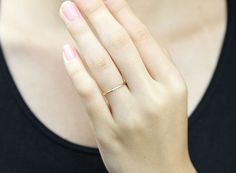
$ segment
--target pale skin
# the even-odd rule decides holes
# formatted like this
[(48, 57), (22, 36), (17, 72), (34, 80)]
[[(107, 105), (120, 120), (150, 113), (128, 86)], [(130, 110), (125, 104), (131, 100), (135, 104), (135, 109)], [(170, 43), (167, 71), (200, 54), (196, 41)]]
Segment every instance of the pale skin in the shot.
[[(64, 50), (63, 54), (67, 71), (84, 103), (95, 132), (97, 144), (103, 160), (109, 172), (113, 173), (132, 172), (195, 172), (189, 157), (187, 143), (187, 88), (184, 80), (172, 61), (168, 52), (155, 41), (148, 30), (132, 12), (125, 0), (110, 0), (105, 2), (98, 0), (78, 0), (73, 3), (69, 1), (63, 3), (60, 10), (60, 14), (66, 25), (76, 42), (78, 47), (78, 51), (76, 51), (68, 45), (64, 46)], [(106, 92), (122, 83), (123, 79), (128, 83), (117, 90), (106, 95), (107, 103), (100, 92)], [(87, 23), (81, 12), (85, 15), (94, 27), (99, 39), (97, 39)], [(86, 69), (85, 62), (88, 68)]]
[[(169, 167), (170, 163), (175, 166), (173, 170), (179, 169), (183, 172), (186, 168), (192, 168), (191, 162), (190, 162), (187, 151), (186, 150), (186, 129), (185, 131), (186, 125), (187, 110), (186, 101), (186, 95), (187, 97), (186, 87), (182, 78), (175, 66), (171, 66), (173, 70), (172, 73), (165, 73), (164, 78), (163, 76), (162, 80), (160, 74), (162, 73), (160, 71), (166, 69), (164, 68), (170, 67), (169, 65), (173, 65), (170, 56), (162, 51), (162, 49), (158, 49), (160, 45), (159, 45), (157, 41), (156, 41), (152, 43), (154, 44), (148, 44), (158, 46), (155, 50), (159, 50), (159, 51), (155, 53), (158, 53), (158, 55), (153, 53), (154, 56), (155, 54), (155, 58), (154, 62), (157, 62), (156, 56), (158, 58), (164, 58), (160, 60), (166, 59), (168, 63), (168, 66), (164, 63), (160, 64), (159, 65), (152, 68), (151, 67), (146, 65), (147, 67), (142, 69), (148, 69), (149, 71), (155, 70), (160, 70), (159, 72), (152, 72), (150, 75), (150, 71), (143, 79), (141, 75), (146, 73), (139, 73), (137, 70), (135, 73), (135, 77), (140, 77), (136, 82), (131, 82), (134, 78), (133, 79), (131, 74), (130, 77), (131, 80), (128, 80), (127, 79), (129, 79), (129, 73), (127, 73), (126, 80), (129, 86), (129, 91), (127, 88), (126, 92), (129, 96), (122, 98), (123, 97), (120, 97), (125, 95), (121, 92), (124, 91), (125, 87), (123, 87), (116, 91), (108, 95), (108, 99), (111, 106), (113, 110), (112, 115), (110, 112), (111, 117), (116, 117), (116, 122), (120, 122), (117, 120), (122, 120), (120, 121), (124, 122), (119, 124), (121, 125), (125, 125), (125, 121), (127, 126), (118, 126), (120, 125), (109, 126), (111, 128), (105, 128), (106, 130), (101, 133), (100, 132), (98, 126), (99, 128), (99, 121), (91, 121), (93, 124), (96, 123), (95, 129), (95, 133), (101, 140), (101, 138), (105, 141), (105, 140), (102, 136), (102, 134), (106, 136), (107, 136), (108, 142), (112, 142), (111, 143), (112, 148), (109, 149), (110, 153), (115, 152), (119, 152), (120, 154), (115, 156), (117, 157), (111, 156), (102, 155), (105, 162), (111, 173), (112, 172), (126, 172), (124, 171), (130, 172), (134, 172), (133, 168), (144, 171), (151, 172), (153, 168), (155, 171), (160, 170), (159, 172), (169, 171), (170, 172), (171, 171), (167, 169), (171, 169), (173, 168)], [(158, 133), (157, 134), (148, 132), (148, 135), (145, 135), (146, 141), (142, 141), (145, 143), (140, 143), (141, 144), (137, 146), (139, 152), (140, 151), (147, 151), (146, 153), (142, 152), (140, 154), (140, 158), (141, 158), (146, 155), (147, 159), (151, 157), (151, 161), (155, 162), (152, 165), (152, 162), (147, 162), (150, 163), (148, 164), (143, 165), (139, 163), (139, 159), (136, 154), (135, 157), (130, 150), (130, 152), (127, 152), (126, 146), (127, 147), (134, 145), (136, 146), (134, 142), (134, 144), (131, 143), (136, 141), (135, 140), (129, 141), (127, 140), (131, 138), (134, 139), (138, 139), (140, 135), (137, 135), (136, 130), (132, 131), (133, 128), (139, 127), (138, 124), (143, 126), (142, 127), (144, 133), (143, 134), (151, 129), (155, 129), (156, 128)], [(125, 60), (128, 60), (129, 58), (134, 56), (139, 57), (135, 52), (134, 50), (139, 51), (144, 48), (143, 47), (136, 46), (137, 43), (133, 41), (129, 41), (129, 43), (134, 44), (133, 48), (133, 51), (121, 51), (119, 47), (119, 50), (116, 46), (116, 44), (106, 44), (108, 45), (103, 47), (107, 48), (109, 45), (113, 45), (117, 48), (113, 50), (114, 51), (112, 56), (112, 58), (119, 57), (118, 60), (123, 60), (121, 59), (124, 55), (126, 57)], [(174, 134), (172, 133), (167, 133), (170, 135), (167, 135), (164, 141), (168, 141), (169, 141), (169, 144), (175, 143), (177, 148), (175, 152), (175, 146), (174, 148), (173, 145), (172, 145), (168, 147), (168, 144), (164, 145), (166, 143), (164, 142), (162, 147), (164, 148), (159, 147), (159, 151), (165, 151), (162, 156), (160, 154), (150, 155), (148, 153), (154, 154), (153, 151), (157, 151), (155, 152), (160, 153), (162, 152), (158, 152), (158, 145), (153, 145), (156, 144), (161, 139), (156, 137), (159, 136), (164, 136), (160, 133), (166, 130), (166, 128), (171, 131), (176, 133), (179, 131), (178, 136), (179, 134), (179, 143), (177, 143), (176, 142), (176, 135), (172, 136)], [(77, 38), (77, 45), (81, 55), (81, 59), (88, 60), (90, 55), (91, 57), (96, 59), (95, 60), (99, 57), (86, 54), (81, 52), (85, 52), (81, 48), (81, 46), (85, 46), (86, 48), (86, 44), (90, 46), (91, 46), (95, 45), (90, 43), (94, 41), (93, 39), (84, 40), (84, 44), (82, 44), (78, 45), (79, 41), (78, 41), (82, 36), (78, 36), (75, 31), (71, 35)], [(163, 104), (161, 112), (158, 108), (156, 111), (150, 111), (151, 108), (161, 107), (156, 105), (151, 103), (147, 105), (140, 104), (142, 105), (140, 106), (137, 104), (136, 107), (135, 104), (140, 102), (140, 100), (143, 101), (143, 99), (151, 100), (153, 99), (149, 99), (150, 97), (155, 99), (158, 98), (163, 98), (159, 100), (161, 101), (155, 100), (153, 100), (153, 103)], [(107, 107), (106, 106), (103, 101), (103, 108), (97, 107), (93, 110), (97, 112), (93, 116), (91, 113), (87, 114), (91, 117), (99, 116), (101, 118), (105, 115), (102, 114), (98, 114), (99, 111), (97, 109), (103, 109)], [(97, 79), (96, 76), (96, 72), (93, 72), (92, 72), (94, 76), (93, 80), (96, 80), (106, 81), (107, 76), (106, 75), (102, 76), (100, 71), (98, 77), (103, 77), (105, 78)], [(141, 91), (147, 91), (147, 89), (142, 89), (143, 85), (139, 85), (136, 83), (141, 81), (140, 79), (146, 80), (146, 82), (141, 82), (141, 84), (145, 84), (145, 87), (149, 88), (150, 93), (139, 92)], [(106, 90), (109, 88), (114, 87), (109, 85), (116, 85), (118, 84), (109, 83), (103, 88), (104, 87), (99, 86), (104, 84), (100, 83), (96, 88), (100, 87)], [(116, 139), (115, 137), (113, 142), (111, 136), (108, 136), (108, 132), (111, 135), (117, 135), (117, 134), (122, 135), (118, 138), (124, 140), (118, 141), (114, 140)], [(176, 160), (180, 161), (178, 160), (180, 159), (173, 158), (173, 154), (178, 151), (175, 155), (177, 157), (181, 156), (184, 160), (180, 163), (177, 163)], [(154, 118), (158, 118), (159, 122), (155, 121), (155, 119), (147, 119), (149, 120), (143, 118), (143, 117), (148, 114)], [(166, 117), (176, 116), (176, 120), (171, 122), (166, 119)], [(179, 127), (181, 127), (178, 131), (172, 123), (175, 123), (177, 122), (181, 122)], [(174, 107), (171, 111), (175, 112), (175, 115), (174, 114), (170, 112), (169, 115), (165, 115), (167, 111), (165, 110), (169, 110), (169, 107)], [(126, 128), (126, 130), (131, 130), (129, 134), (128, 132), (121, 129), (123, 128), (117, 128), (120, 127), (131, 127), (131, 125), (136, 125), (131, 128)], [(132, 33), (135, 31), (131, 29), (130, 30), (127, 35), (131, 38), (133, 38)], [(117, 19), (113, 21), (120, 21), (118, 22), (122, 23), (122, 28), (124, 28), (128, 30), (126, 25), (119, 20)], [(90, 99), (87, 97), (85, 98), (81, 96), (82, 99), (84, 104), (88, 103), (87, 99)], [(164, 162), (159, 165), (158, 162), (161, 163), (160, 162), (164, 156), (166, 158), (167, 155), (168, 156), (167, 158)], [(86, 94), (81, 94), (83, 95), (87, 95), (93, 93), (94, 89), (89, 88), (92, 89)], [(131, 109), (127, 110), (125, 110), (129, 108), (124, 106), (131, 105), (131, 103), (134, 107)], [(163, 124), (163, 129), (158, 129), (161, 127), (155, 127), (160, 123)], [(103, 29), (98, 27), (99, 26), (95, 26), (95, 30), (100, 31), (98, 30), (103, 31)], [(104, 123), (106, 120), (106, 122), (109, 120), (104, 119), (104, 121), (100, 121), (103, 125), (107, 124), (108, 125), (110, 123)], [(125, 159), (133, 160), (134, 160), (134, 164), (132, 164)], [(103, 34), (103, 38), (106, 34), (110, 33), (105, 30)], [(77, 4), (78, 6), (81, 10), (83, 13), (83, 9), (82, 6)], [(81, 88), (80, 89), (78, 85), (75, 85), (78, 91), (81, 91)], [(151, 56), (142, 56), (142, 58), (145, 57), (147, 58), (145, 60), (149, 58), (151, 59)], [(105, 57), (110, 57), (107, 55), (98, 56), (102, 58)], [(164, 121), (162, 118), (162, 121), (157, 117), (163, 117), (165, 116)], [(95, 70), (91, 67), (89, 68), (91, 71), (95, 71), (96, 71), (96, 67)], [(78, 83), (77, 80), (75, 80), (72, 76), (72, 80), (75, 81), (75, 84)], [(132, 157), (134, 157), (138, 160), (136, 161), (133, 159), (128, 159)], [(110, 132), (114, 132), (110, 129), (113, 129), (116, 134), (111, 134)], [(71, 25), (68, 28), (70, 32), (72, 30)], [(148, 122), (157, 122), (152, 125), (153, 124), (148, 124)], [(111, 29), (115, 29), (116, 27), (106, 27)], [(113, 74), (112, 74), (112, 79), (116, 79), (113, 77), (117, 75)], [(150, 139), (150, 145), (149, 143), (149, 145), (145, 142), (149, 141), (148, 139)], [(153, 76), (158, 73), (158, 78)], [(114, 144), (116, 142), (118, 143), (116, 148)], [(122, 68), (122, 61), (121, 64), (118, 68)], [(142, 109), (138, 111), (137, 112), (137, 107)], [(178, 111), (176, 109), (180, 107), (182, 108)], [(124, 118), (130, 118), (127, 122), (126, 120), (128, 119), (122, 119)], [(123, 166), (119, 166), (118, 165), (120, 159), (120, 165), (124, 165)], [(129, 137), (125, 136), (127, 135), (127, 134), (132, 135)], [(106, 8), (110, 9), (110, 6), (106, 6)], [(117, 105), (122, 107), (117, 109)], [(125, 66), (124, 64), (123, 69), (125, 72)], [(149, 151), (144, 149), (146, 148), (151, 150)], [(68, 68), (68, 73), (69, 71), (72, 68)], [(90, 113), (92, 110), (87, 109)], [(180, 143), (184, 143), (182, 145), (178, 145), (176, 144), (181, 144)], [(102, 35), (100, 32), (100, 37), (101, 39)], [(130, 72), (130, 68), (126, 71)], [(145, 137), (141, 136), (141, 140)], [(76, 31), (79, 30), (79, 28), (76, 28)], [(135, 68), (136, 70), (141, 69), (139, 68)], [(148, 104), (148, 101), (143, 102)], [(142, 106), (147, 106), (143, 109)], [(169, 122), (169, 124), (164, 122), (167, 121)], [(141, 159), (142, 163), (146, 163), (142, 160)], [(128, 166), (124, 163), (129, 163)], [(124, 105), (120, 104), (121, 103), (119, 102), (124, 103)], [(136, 152), (135, 151), (135, 147), (133, 152), (138, 153)], [(123, 170), (116, 170), (118, 169), (125, 169)], [(130, 62), (126, 61), (125, 64)], [(109, 48), (110, 52), (112, 48)], [(100, 53), (105, 51), (99, 51)], [(79, 58), (75, 59), (79, 61)], [(137, 74), (140, 74), (140, 76), (137, 76)], [(119, 97), (119, 93), (122, 95)], [(122, 101), (119, 101), (119, 99), (122, 99)], [(179, 98), (182, 101), (178, 101)], [(155, 105), (153, 106), (148, 107), (150, 106), (149, 105)], [(109, 113), (107, 108), (106, 110), (108, 111), (105, 111)], [(137, 124), (133, 124), (135, 121)], [(121, 161), (125, 161), (122, 164)], [(114, 166), (118, 166), (116, 169)], [(103, 119), (96, 119), (98, 120), (102, 120)], [(173, 141), (175, 142), (170, 142), (170, 141), (175, 140)], [(100, 149), (102, 150), (102, 146), (100, 146), (101, 148)], [(108, 164), (108, 161), (105, 160), (110, 160)], [(103, 46), (98, 46), (102, 48)], [(85, 79), (90, 79), (89, 77)], [(109, 80), (108, 82), (113, 82)], [(175, 86), (180, 86), (179, 88)], [(149, 94), (148, 96), (144, 94)], [(152, 97), (154, 96), (159, 96), (157, 97)], [(129, 114), (131, 116), (126, 116)], [(125, 143), (120, 143), (123, 141)], [(112, 159), (108, 158), (110, 157), (114, 159)], [(112, 73), (115, 73), (114, 70)], [(106, 150), (104, 149), (103, 149), (104, 152)], [(168, 153), (171, 153), (171, 154), (168, 155)], [(130, 23), (126, 21), (128, 24)], [(98, 49), (94, 49), (92, 50), (96, 50)], [(125, 53), (127, 52), (127, 54), (123, 54)], [(80, 85), (80, 87), (82, 87), (82, 85)], [(179, 104), (181, 105), (183, 106), (179, 106)], [(123, 111), (125, 112), (121, 112), (121, 110)], [(148, 113), (146, 112), (150, 112), (150, 114)], [(121, 115), (125, 115), (125, 117), (123, 116)], [(104, 117), (108, 117), (110, 116), (106, 116)], [(147, 122), (147, 124), (145, 123), (143, 122)], [(125, 133), (121, 133), (121, 132), (125, 132)], [(152, 136), (156, 136), (155, 138)], [(155, 139), (155, 141), (151, 140)], [(139, 147), (143, 147), (142, 149)], [(116, 164), (112, 164), (112, 162), (114, 163)], [(146, 46), (149, 47), (150, 49), (150, 46)], [(119, 83), (120, 81), (116, 82)], [(126, 100), (127, 102), (125, 105)], [(165, 104), (161, 103), (164, 102)], [(105, 143), (101, 141), (100, 141), (100, 142)], [(155, 166), (160, 165), (157, 167)], [(77, 65), (79, 65), (78, 62)], [(111, 12), (113, 15), (112, 11)], [(108, 24), (107, 22), (106, 25)], [(137, 27), (140, 28), (142, 27)], [(140, 48), (135, 48), (138, 47)], [(90, 52), (93, 53), (95, 52)], [(166, 77), (169, 76), (171, 77)], [(83, 80), (82, 78), (81, 81)], [(179, 84), (181, 85), (176, 85)], [(92, 99), (95, 100), (97, 99)], [(135, 120), (133, 119), (136, 118)], [(180, 121), (175, 121), (178, 120)], [(140, 122), (142, 123), (137, 123)], [(146, 124), (147, 126), (144, 125)], [(99, 136), (98, 134), (99, 131)], [(136, 133), (131, 133), (134, 132)], [(172, 149), (167, 149), (170, 148)], [(118, 157), (120, 158), (115, 158)]]

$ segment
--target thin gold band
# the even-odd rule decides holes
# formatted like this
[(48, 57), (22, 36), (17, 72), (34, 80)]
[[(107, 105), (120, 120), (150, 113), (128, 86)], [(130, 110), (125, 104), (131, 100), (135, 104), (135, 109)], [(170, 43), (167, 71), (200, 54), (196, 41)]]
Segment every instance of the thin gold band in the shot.
[(105, 96), (105, 95), (118, 89), (124, 85), (126, 85), (126, 81), (123, 81), (123, 83), (116, 87), (115, 87), (108, 91), (103, 93), (103, 96)]

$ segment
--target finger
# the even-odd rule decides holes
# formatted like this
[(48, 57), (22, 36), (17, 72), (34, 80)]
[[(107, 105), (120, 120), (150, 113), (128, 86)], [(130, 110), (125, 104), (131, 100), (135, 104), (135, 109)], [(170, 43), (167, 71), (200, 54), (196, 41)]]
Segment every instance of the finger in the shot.
[(95, 129), (99, 129), (101, 130), (107, 128), (111, 128), (113, 124), (113, 119), (108, 107), (105, 101), (100, 93), (99, 89), (92, 77), (89, 74), (83, 65), (82, 61), (81, 61), (79, 56), (75, 49), (68, 45), (64, 45), (63, 57), (66, 69), (82, 100), (82, 101), (86, 108), (88, 112), (89, 117)]
[[(124, 81), (119, 71), (115, 65), (107, 52), (101, 45), (91, 30), (86, 22), (81, 15), (77, 16), (75, 20), (68, 20), (67, 12), (73, 12), (74, 9), (76, 14), (79, 12), (76, 6), (71, 2), (68, 1), (63, 3), (60, 12), (60, 14), (66, 24), (67, 27), (76, 41), (81, 58), (82, 58), (87, 65), (90, 72), (92, 76), (95, 80), (99, 87), (100, 87), (103, 93), (119, 85)], [(127, 98), (130, 94), (129, 89), (125, 86), (121, 88), (118, 91), (107, 94), (107, 98), (113, 110), (116, 109), (116, 104), (126, 104), (123, 102), (125, 96)]]
[(147, 85), (147, 80), (151, 78), (148, 73), (136, 48), (128, 34), (125, 30), (116, 20), (105, 6), (102, 0), (75, 0), (79, 8), (87, 17), (94, 28), (98, 36), (102, 43), (108, 51), (115, 63), (126, 80), (131, 91), (143, 91), (146, 83)]
[(125, 0), (104, 0), (106, 5), (117, 20), (127, 31), (131, 37), (140, 53), (144, 63), (152, 77), (157, 80), (161, 82), (168, 82), (173, 80), (171, 79), (177, 75), (173, 62), (164, 48), (159, 45), (153, 37), (146, 26), (144, 25), (132, 11), (128, 4)]

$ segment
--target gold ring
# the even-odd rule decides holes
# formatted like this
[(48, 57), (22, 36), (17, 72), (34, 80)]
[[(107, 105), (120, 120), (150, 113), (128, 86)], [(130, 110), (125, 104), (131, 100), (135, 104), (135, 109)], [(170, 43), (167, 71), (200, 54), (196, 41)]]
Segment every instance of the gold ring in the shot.
[(124, 79), (123, 83), (113, 88), (106, 92), (103, 92), (103, 96), (105, 96), (105, 95), (118, 89), (124, 85), (126, 85), (126, 81)]

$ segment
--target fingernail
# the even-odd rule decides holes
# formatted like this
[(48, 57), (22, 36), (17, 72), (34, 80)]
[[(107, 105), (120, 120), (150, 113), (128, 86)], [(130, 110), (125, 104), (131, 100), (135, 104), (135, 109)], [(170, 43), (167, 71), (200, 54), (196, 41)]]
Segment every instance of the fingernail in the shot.
[(79, 11), (75, 5), (71, 2), (67, 1), (69, 2), (65, 2), (62, 7), (62, 11), (65, 17), (70, 21), (72, 21), (76, 19), (81, 16)]
[(66, 44), (65, 46), (64, 44), (63, 51), (63, 52), (67, 61), (70, 61), (76, 58), (76, 55), (74, 51), (71, 47), (70, 45)]

